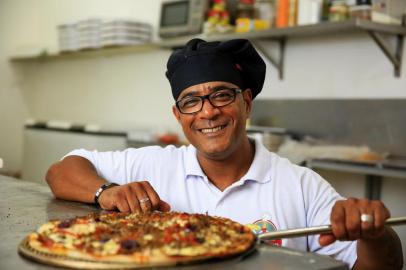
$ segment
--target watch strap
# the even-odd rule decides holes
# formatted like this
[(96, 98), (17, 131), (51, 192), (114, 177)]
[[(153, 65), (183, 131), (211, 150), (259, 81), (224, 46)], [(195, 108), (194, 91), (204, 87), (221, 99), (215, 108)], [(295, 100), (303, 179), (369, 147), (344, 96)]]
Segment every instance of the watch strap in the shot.
[(103, 191), (104, 191), (110, 188), (115, 186), (119, 186), (118, 184), (114, 183), (106, 183), (102, 185), (96, 192), (94, 197), (94, 201), (96, 205), (99, 205), (99, 201), (98, 203), (99, 198)]

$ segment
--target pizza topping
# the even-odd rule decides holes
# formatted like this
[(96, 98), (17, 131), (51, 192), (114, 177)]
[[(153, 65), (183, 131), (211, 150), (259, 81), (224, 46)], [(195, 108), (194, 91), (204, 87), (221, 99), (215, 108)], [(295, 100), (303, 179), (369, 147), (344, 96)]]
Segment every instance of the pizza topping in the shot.
[(139, 250), (141, 246), (140, 245), (136, 240), (132, 239), (126, 239), (128, 240), (123, 240), (121, 243), (121, 251), (124, 253), (133, 253), (134, 251)]
[(190, 232), (188, 231), (194, 232), (198, 229), (197, 225), (189, 223), (188, 223), (185, 225), (186, 231)]
[(49, 247), (53, 246), (54, 242), (52, 239), (43, 235), (39, 235), (38, 238), (38, 240), (44, 245), (42, 246)]
[(58, 224), (58, 228), (68, 228), (72, 225), (73, 221), (74, 220), (66, 220), (62, 221), (62, 222)]
[(53, 222), (49, 222), (47, 223), (46, 223), (40, 226), (40, 229), (39, 227), (38, 231), (40, 234), (45, 233), (53, 229), (55, 226)]
[(119, 246), (113, 239), (112, 238), (103, 245), (103, 249), (101, 253), (103, 255), (113, 254), (117, 254), (117, 253), (120, 248), (120, 244)]
[(69, 229), (65, 230), (79, 235), (84, 235), (89, 234), (95, 232), (96, 228), (96, 225), (93, 223), (86, 224), (78, 223), (80, 224), (76, 224), (72, 225)]

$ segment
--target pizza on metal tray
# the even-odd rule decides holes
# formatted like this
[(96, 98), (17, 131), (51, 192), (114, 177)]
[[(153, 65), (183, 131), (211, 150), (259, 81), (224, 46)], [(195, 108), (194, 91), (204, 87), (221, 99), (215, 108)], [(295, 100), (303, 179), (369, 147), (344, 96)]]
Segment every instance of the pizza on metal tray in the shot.
[(177, 262), (184, 262), (210, 258), (224, 258), (242, 253), (254, 245), (255, 237), (249, 228), (229, 219), (201, 214), (189, 214), (176, 212), (126, 213), (111, 212), (109, 213), (95, 213), (67, 220), (54, 220), (44, 224), (35, 232), (28, 235), (26, 242), (31, 249), (48, 254), (59, 255), (74, 259), (82, 259), (99, 262), (110, 261), (148, 265), (149, 264), (156, 265)]

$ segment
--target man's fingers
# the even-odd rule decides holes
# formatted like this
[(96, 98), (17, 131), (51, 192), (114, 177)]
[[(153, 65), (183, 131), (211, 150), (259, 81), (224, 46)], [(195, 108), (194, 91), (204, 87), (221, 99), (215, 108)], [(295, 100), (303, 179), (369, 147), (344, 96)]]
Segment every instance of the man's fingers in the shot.
[[(364, 221), (361, 221), (361, 237), (364, 238), (368, 238), (372, 236), (373, 236), (375, 230), (373, 220), (369, 221), (368, 220)], [(362, 215), (366, 215), (374, 217), (374, 213), (369, 210), (360, 210), (362, 211)]]
[(130, 208), (131, 212), (136, 212), (141, 211), (140, 205), (137, 197), (135, 193), (132, 189), (131, 186), (129, 186), (125, 189), (125, 193), (128, 204)]
[(159, 196), (148, 181), (140, 181), (116, 187), (109, 189), (102, 193), (102, 196), (100, 197), (99, 201), (103, 209), (107, 209), (111, 210), (115, 208), (122, 212), (139, 212), (137, 211), (145, 212), (149, 212), (153, 210), (168, 211), (171, 209), (168, 203), (161, 201)]
[(120, 198), (117, 202), (117, 209), (121, 212), (130, 212), (130, 208), (128, 204), (126, 199), (124, 198)]
[(345, 222), (345, 226), (347, 233), (348, 239), (346, 240), (354, 240), (358, 239), (361, 235), (361, 227), (360, 212), (359, 210), (356, 206), (355, 208), (356, 200), (350, 200), (350, 204), (346, 204), (345, 211), (346, 215)]
[(158, 210), (163, 212), (167, 212), (170, 211), (171, 207), (170, 206), (167, 202), (161, 200), (158, 205), (157, 211)]
[(389, 217), (390, 219), (390, 213), (388, 209), (384, 206), (382, 202), (378, 201), (374, 201), (376, 202), (373, 202), (375, 210), (374, 213), (373, 218), (374, 216), (374, 221), (373, 227), (374, 225), (374, 230), (373, 237), (378, 237), (382, 235), (384, 233), (385, 229), (385, 222)]
[(338, 201), (335, 205), (331, 214), (331, 224), (333, 233), (337, 240), (344, 240), (348, 238), (348, 237), (345, 225), (346, 220), (345, 211), (342, 201)]
[(143, 187), (147, 195), (150, 200), (151, 206), (152, 206), (152, 210), (154, 210), (158, 209), (160, 200), (160, 198), (156, 191), (154, 189), (149, 182), (145, 181), (140, 181), (142, 182), (139, 182)]
[(135, 183), (132, 188), (133, 189), (136, 195), (139, 205), (139, 210), (143, 212), (148, 212), (152, 210), (152, 204), (151, 199), (146, 191), (144, 185), (140, 182)]
[(319, 243), (321, 246), (325, 246), (329, 245), (333, 243), (337, 240), (333, 234), (321, 234), (319, 239)]
[[(377, 201), (366, 199), (360, 199), (350, 198), (346, 200), (336, 202), (332, 210), (331, 217), (331, 221), (332, 231), (337, 240), (346, 240), (369, 239), (380, 237), (385, 231), (385, 220), (390, 217), (390, 213), (383, 203), (381, 201)], [(324, 243), (329, 242), (328, 238), (322, 237), (319, 243)]]

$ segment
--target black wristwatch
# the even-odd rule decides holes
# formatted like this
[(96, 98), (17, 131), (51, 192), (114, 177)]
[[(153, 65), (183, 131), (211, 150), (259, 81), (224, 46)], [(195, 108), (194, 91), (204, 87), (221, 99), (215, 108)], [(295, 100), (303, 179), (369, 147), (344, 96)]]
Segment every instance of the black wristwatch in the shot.
[(103, 191), (105, 191), (105, 190), (115, 186), (119, 186), (118, 184), (114, 183), (106, 183), (104, 184), (97, 190), (95, 194), (94, 201), (96, 205), (99, 205), (99, 201), (98, 203), (99, 198)]

